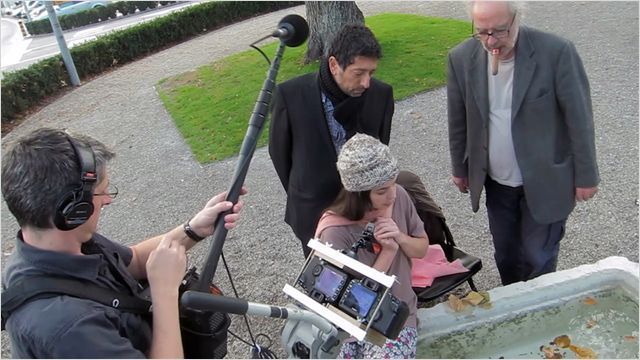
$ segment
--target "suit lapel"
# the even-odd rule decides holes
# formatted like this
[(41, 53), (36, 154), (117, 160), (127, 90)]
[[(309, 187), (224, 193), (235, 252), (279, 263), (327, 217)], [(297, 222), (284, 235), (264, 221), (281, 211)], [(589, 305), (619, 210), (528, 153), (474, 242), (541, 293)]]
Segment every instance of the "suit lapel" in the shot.
[(523, 101), (525, 95), (531, 83), (536, 66), (536, 63), (532, 56), (533, 56), (535, 50), (529, 37), (529, 33), (527, 28), (523, 26), (520, 28), (516, 48), (516, 53), (514, 71), (514, 80), (512, 100), (512, 122), (515, 117)]
[(477, 106), (482, 117), (483, 123), (484, 124), (488, 123), (489, 109), (488, 87), (487, 72), (487, 58), (486, 53), (479, 42), (472, 54), (468, 74), (470, 74), (470, 80), (471, 90)]
[(325, 143), (327, 149), (333, 153), (335, 160), (337, 160), (337, 156), (326, 118), (324, 106), (322, 102), (322, 98), (319, 81), (319, 73), (313, 78), (314, 82), (309, 84), (311, 98), (308, 104), (312, 104), (308, 110), (308, 114), (312, 114), (313, 118), (311, 120), (315, 124), (317, 124), (318, 134), (322, 139), (323, 143)]

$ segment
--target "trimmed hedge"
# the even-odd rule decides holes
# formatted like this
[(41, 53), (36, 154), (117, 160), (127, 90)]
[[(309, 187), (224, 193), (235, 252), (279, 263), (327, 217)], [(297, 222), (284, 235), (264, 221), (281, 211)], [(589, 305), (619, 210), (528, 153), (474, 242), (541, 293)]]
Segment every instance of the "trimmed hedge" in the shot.
[[(135, 13), (136, 9), (142, 11), (155, 8), (160, 5), (163, 6), (177, 1), (119, 1), (102, 6), (72, 14), (59, 16), (58, 18), (60, 25), (63, 30), (67, 30), (116, 18), (116, 10), (124, 16)], [(31, 35), (46, 34), (53, 32), (48, 17), (43, 19), (25, 23), (26, 28)]]
[[(70, 49), (71, 54), (80, 79), (97, 75), (111, 68), (116, 67), (197, 35), (261, 14), (302, 4), (304, 2), (258, 1), (245, 2), (218, 1), (204, 3), (186, 8), (181, 11), (102, 36), (93, 41), (76, 46)], [(4, 74), (4, 78), (1, 84), (1, 119), (3, 123), (13, 120), (21, 113), (38, 104), (46, 97), (55, 94), (70, 85), (70, 79), (60, 54), (38, 62), (24, 69)]]

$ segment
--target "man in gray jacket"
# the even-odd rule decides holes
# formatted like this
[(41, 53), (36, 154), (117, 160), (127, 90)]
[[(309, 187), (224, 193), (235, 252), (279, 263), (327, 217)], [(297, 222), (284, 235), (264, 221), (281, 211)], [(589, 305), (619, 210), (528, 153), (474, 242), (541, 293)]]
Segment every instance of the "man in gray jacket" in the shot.
[(495, 258), (503, 285), (529, 280), (542, 274), (555, 271), (560, 241), (563, 236), (566, 219), (573, 209), (576, 201), (586, 201), (595, 195), (599, 181), (596, 159), (592, 110), (589, 83), (581, 60), (573, 44), (568, 40), (521, 25), (522, 3), (473, 1), (470, 5), (474, 36), (450, 51), (448, 61), (448, 108), (449, 140), (454, 183), (462, 193), (470, 192), (473, 212), (478, 211), (481, 192), (484, 186), (490, 227), (495, 248)]

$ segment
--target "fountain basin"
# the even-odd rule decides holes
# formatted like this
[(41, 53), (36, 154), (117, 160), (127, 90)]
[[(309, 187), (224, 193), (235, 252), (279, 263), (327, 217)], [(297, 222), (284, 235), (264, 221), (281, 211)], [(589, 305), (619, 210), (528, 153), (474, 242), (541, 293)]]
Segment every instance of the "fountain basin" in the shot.
[[(418, 358), (545, 358), (541, 347), (548, 346), (558, 336), (566, 334), (574, 345), (593, 350), (598, 358), (638, 358), (638, 315), (639, 265), (622, 257), (610, 257), (595, 263), (544, 275), (532, 280), (495, 288), (489, 291), (492, 306), (488, 309), (471, 306), (457, 313), (444, 302), (431, 308), (418, 310)], [(561, 348), (558, 354), (566, 358), (577, 358), (577, 354), (568, 348)]]

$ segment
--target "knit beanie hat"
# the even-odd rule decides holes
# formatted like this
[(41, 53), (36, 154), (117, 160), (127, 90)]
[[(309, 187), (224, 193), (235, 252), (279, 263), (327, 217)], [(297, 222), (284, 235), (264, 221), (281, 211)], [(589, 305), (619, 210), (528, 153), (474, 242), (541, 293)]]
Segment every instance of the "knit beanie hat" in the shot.
[(388, 147), (375, 138), (365, 134), (354, 134), (343, 146), (338, 157), (337, 166), (341, 179), (343, 185), (346, 190), (351, 192), (368, 191), (380, 186), (396, 177), (399, 172), (397, 161), (391, 154)]

